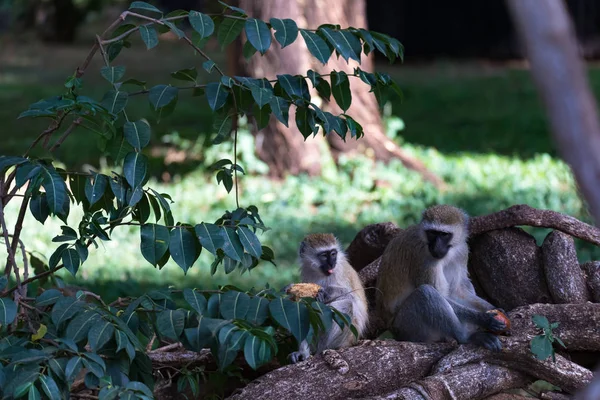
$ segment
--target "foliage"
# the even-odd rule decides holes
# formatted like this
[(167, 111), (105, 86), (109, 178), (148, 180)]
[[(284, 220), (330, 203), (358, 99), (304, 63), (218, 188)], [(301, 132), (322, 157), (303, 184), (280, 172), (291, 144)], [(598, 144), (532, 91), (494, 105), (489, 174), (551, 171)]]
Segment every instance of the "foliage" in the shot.
[(543, 333), (534, 337), (531, 341), (531, 350), (537, 359), (544, 360), (551, 356), (554, 362), (555, 360), (555, 351), (553, 346), (556, 341), (559, 344), (564, 348), (566, 347), (560, 338), (554, 335), (553, 330), (559, 326), (559, 322), (550, 323), (546, 317), (539, 315), (534, 315), (532, 319), (535, 325), (539, 328), (543, 330)]
[[(210, 295), (190, 289), (183, 290), (183, 298), (193, 310), (180, 308), (168, 292), (152, 292), (138, 298), (121, 299), (107, 305), (101, 297), (89, 291), (79, 291), (72, 297), (48, 286), (60, 282), (53, 274), (63, 268), (75, 277), (88, 258), (90, 246), (110, 241), (115, 228), (132, 225), (139, 229), (141, 255), (150, 264), (161, 269), (171, 258), (186, 274), (204, 250), (212, 255), (211, 275), (221, 267), (225, 272), (253, 270), (261, 260), (274, 262), (274, 251), (261, 243), (256, 233), (268, 231), (256, 206), (239, 206), (237, 175), (246, 173), (237, 160), (237, 119), (242, 116), (255, 120), (260, 130), (271, 114), (288, 126), (290, 105), (296, 107), (295, 122), (304, 137), (335, 133), (345, 140), (347, 136), (358, 139), (363, 135), (362, 126), (345, 113), (351, 103), (349, 76), (361, 79), (382, 102), (388, 87), (399, 93), (399, 89), (387, 74), (366, 72), (357, 67), (352, 75), (336, 70), (325, 76), (309, 70), (306, 76), (279, 75), (273, 80), (226, 76), (202, 48), (213, 34), (223, 47), (246, 31), (245, 56), (268, 51), (271, 44), (271, 28), (282, 47), (291, 44), (301, 33), (311, 53), (324, 64), (332, 54), (360, 61), (360, 56), (378, 49), (392, 61), (403, 54), (401, 43), (383, 34), (325, 24), (314, 31), (299, 29), (293, 20), (272, 20), (268, 23), (247, 17), (244, 11), (221, 2), (225, 10), (217, 15), (178, 11), (165, 16), (151, 4), (135, 0), (97, 41), (84, 62), (65, 83), (66, 93), (41, 100), (29, 106), (18, 118), (49, 118), (49, 126), (32, 144), (30, 149), (41, 144), (51, 157), (11, 156), (0, 156), (0, 220), (8, 257), (0, 300), (0, 327), (5, 335), (0, 345), (0, 386), (4, 397), (40, 398), (42, 393), (51, 398), (63, 398), (81, 378), (85, 387), (99, 391), (99, 399), (122, 397), (145, 399), (152, 397), (152, 367), (146, 351), (156, 343), (178, 342), (194, 352), (209, 347), (221, 372), (226, 373), (241, 350), (249, 367), (256, 369), (277, 355), (284, 359), (286, 353), (279, 351), (291, 335), (294, 343), (310, 340), (333, 323), (353, 330), (349, 316), (309, 298), (294, 302), (270, 288), (248, 293), (227, 286)], [(205, 97), (209, 107), (216, 114), (214, 144), (233, 140), (233, 159), (220, 159), (212, 165), (218, 183), (222, 183), (227, 192), (235, 191), (236, 208), (221, 215), (215, 222), (176, 222), (170, 195), (148, 187), (148, 158), (144, 151), (150, 141), (152, 121), (173, 113), (181, 90)], [(170, 76), (185, 83), (181, 86), (158, 84), (151, 87), (127, 74), (126, 66), (112, 64), (123, 50), (131, 46), (130, 36), (138, 33), (148, 50), (158, 46), (158, 35), (169, 31), (190, 45), (193, 50), (206, 60), (202, 65), (207, 72), (218, 72), (219, 80), (199, 85), (195, 68), (180, 69)], [(97, 136), (100, 148), (112, 161), (112, 174), (92, 170), (86, 173), (69, 172), (55, 164), (51, 154), (80, 127)], [(46, 262), (27, 251), (19, 236), (27, 211), (42, 225), (52, 216), (63, 222), (60, 233), (51, 240), (59, 245)], [(99, 73), (111, 87), (99, 101), (82, 93), (84, 73), (97, 51), (105, 62)], [(319, 109), (311, 100), (307, 78), (322, 98), (333, 97), (344, 112), (337, 116)], [(152, 117), (146, 118), (130, 113), (127, 107), (131, 97), (147, 95)], [(16, 198), (22, 198), (13, 233), (7, 231), (4, 206)], [(82, 212), (79, 222), (68, 224), (72, 204)], [(187, 19), (194, 30), (191, 39), (177, 24)], [(38, 283), (39, 296), (30, 298), (28, 284)], [(21, 273), (15, 254), (18, 246), (24, 258)], [(50, 145), (53, 134), (64, 128), (61, 135)], [(29, 278), (29, 264), (37, 275)]]

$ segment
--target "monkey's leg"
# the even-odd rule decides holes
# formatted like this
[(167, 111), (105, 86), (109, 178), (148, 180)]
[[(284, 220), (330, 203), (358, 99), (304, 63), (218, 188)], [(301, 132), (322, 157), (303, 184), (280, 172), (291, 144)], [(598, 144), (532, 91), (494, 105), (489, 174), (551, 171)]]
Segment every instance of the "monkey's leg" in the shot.
[(450, 337), (455, 339), (460, 343), (466, 343), (470, 340), (468, 333), (448, 302), (432, 285), (421, 285), (411, 293), (401, 305), (397, 307), (391, 330), (396, 340), (401, 340), (417, 342), (431, 342)]

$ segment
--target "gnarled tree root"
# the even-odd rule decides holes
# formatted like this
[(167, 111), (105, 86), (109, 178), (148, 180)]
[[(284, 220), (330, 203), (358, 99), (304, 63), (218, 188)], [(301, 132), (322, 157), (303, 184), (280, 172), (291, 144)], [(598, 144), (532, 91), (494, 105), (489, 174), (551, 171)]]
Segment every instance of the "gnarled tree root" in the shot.
[(557, 354), (555, 363), (550, 360), (537, 360), (529, 350), (529, 341), (541, 332), (532, 323), (531, 317), (537, 314), (544, 315), (552, 322), (559, 322), (559, 327), (555, 329), (555, 334), (562, 339), (569, 350), (600, 351), (600, 304), (587, 303), (562, 305), (538, 304), (518, 308), (508, 314), (512, 322), (512, 335), (501, 339), (504, 348), (499, 354), (471, 345), (458, 346), (447, 343), (424, 344), (392, 341), (365, 341), (355, 347), (339, 350), (339, 355), (348, 363), (349, 371), (343, 374), (332, 368), (322, 356), (311, 357), (308, 361), (275, 370), (259, 378), (233, 395), (230, 399), (307, 399), (390, 398), (425, 399), (484, 398), (505, 389), (519, 387), (535, 379), (543, 379), (571, 393), (581, 389), (592, 380), (592, 372)]

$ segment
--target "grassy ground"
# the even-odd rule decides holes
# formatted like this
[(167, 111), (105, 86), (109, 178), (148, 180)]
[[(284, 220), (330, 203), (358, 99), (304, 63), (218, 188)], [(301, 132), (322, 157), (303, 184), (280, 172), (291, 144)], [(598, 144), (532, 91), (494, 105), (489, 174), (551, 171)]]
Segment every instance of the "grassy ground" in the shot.
[[(449, 191), (441, 194), (395, 161), (386, 166), (361, 159), (342, 159), (337, 168), (330, 160), (326, 161), (323, 176), (318, 178), (291, 177), (282, 182), (272, 182), (257, 174), (243, 178), (241, 202), (245, 205), (256, 204), (272, 230), (260, 238), (275, 249), (278, 267), (263, 264), (247, 275), (218, 273), (213, 279), (208, 272), (210, 258), (204, 253), (186, 277), (173, 262), (158, 271), (144, 261), (139, 252), (139, 233), (129, 226), (114, 231), (113, 239), (90, 253), (90, 257), (81, 270), (80, 280), (110, 297), (129, 294), (167, 285), (209, 287), (229, 282), (244, 287), (283, 284), (298, 276), (294, 265), (297, 244), (305, 233), (313, 231), (334, 231), (346, 245), (361, 227), (370, 223), (391, 220), (402, 226), (415, 221), (424, 207), (439, 202), (453, 203), (476, 215), (492, 212), (519, 202), (560, 211), (582, 218), (587, 218), (568, 169), (555, 155), (548, 133), (546, 122), (527, 71), (511, 68), (472, 63), (461, 65), (439, 62), (428, 66), (378, 66), (392, 74), (405, 92), (404, 103), (391, 103), (391, 114), (387, 119), (390, 134), (431, 169), (450, 183)], [(15, 119), (32, 102), (61, 92), (61, 84), (86, 55), (87, 47), (82, 45), (49, 48), (34, 44), (22, 45), (3, 38), (0, 59), (0, 119), (3, 131), (0, 154), (21, 154), (45, 125), (39, 121)], [(203, 167), (223, 149), (202, 149), (203, 134), (210, 132), (211, 120), (204, 99), (181, 96), (177, 112), (153, 129), (153, 146), (169, 140), (189, 153), (201, 156), (184, 175), (181, 168), (167, 167), (174, 179), (167, 185), (154, 178), (149, 185), (173, 194), (175, 219), (188, 222), (213, 221), (226, 209), (234, 208), (233, 197), (217, 186), (213, 176), (207, 175)], [(119, 58), (119, 63), (129, 66), (127, 76), (148, 80), (150, 85), (168, 80), (168, 73), (201, 62), (177, 42), (163, 42), (157, 51), (134, 50)], [(92, 134), (81, 131), (71, 137), (59, 151), (58, 158), (71, 169), (87, 164), (102, 168), (102, 160)], [(24, 228), (24, 240), (28, 247), (48, 257), (55, 247), (51, 240), (59, 231), (60, 221), (49, 221), (43, 228), (30, 217)], [(93, 63), (84, 82), (87, 94), (98, 97), (108, 88), (97, 73), (100, 64)], [(252, 155), (253, 144), (250, 135), (242, 135), (240, 146), (244, 167), (261, 171), (261, 165)], [(579, 255), (582, 260), (600, 257), (600, 253), (582, 244)], [(600, 69), (589, 71), (594, 89), (600, 94)], [(139, 100), (130, 113), (144, 115), (148, 106)], [(17, 203), (13, 201), (7, 211), (10, 222), (15, 220)], [(546, 231), (534, 230), (537, 239), (542, 240)], [(79, 215), (73, 211), (70, 220), (76, 222)], [(396, 133), (400, 124), (402, 118), (405, 129)], [(157, 171), (164, 169), (161, 157)]]

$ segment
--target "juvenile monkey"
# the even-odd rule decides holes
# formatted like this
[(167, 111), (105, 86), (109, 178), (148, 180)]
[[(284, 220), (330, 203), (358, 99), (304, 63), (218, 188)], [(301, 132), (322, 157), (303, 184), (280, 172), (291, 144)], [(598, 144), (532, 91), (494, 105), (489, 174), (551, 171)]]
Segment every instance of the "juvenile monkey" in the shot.
[(432, 342), (441, 340), (454, 339), (461, 343), (473, 343), (498, 352), (502, 344), (494, 334), (477, 330), (480, 327), (494, 331), (502, 331), (506, 326), (504, 322), (496, 320), (493, 314), (485, 312), (496, 308), (476, 295), (467, 271), (468, 251), (468, 215), (456, 207), (445, 205), (437, 205), (424, 210), (421, 222), (402, 231), (388, 244), (381, 259), (378, 278), (377, 305), (379, 314), (385, 321), (396, 340), (419, 342)]
[[(344, 253), (337, 239), (331, 234), (309, 234), (301, 243), (299, 249), (302, 282), (319, 284), (322, 288), (317, 298), (321, 301), (335, 308), (341, 312), (350, 315), (360, 337), (365, 331), (368, 320), (367, 301), (363, 286), (357, 273), (348, 262)], [(355, 343), (355, 337), (348, 328), (342, 329), (334, 322), (329, 331), (322, 333), (317, 340), (316, 348), (312, 349), (314, 354), (318, 354), (327, 349), (334, 349), (350, 346)], [(306, 359), (310, 356), (311, 350), (306, 340), (300, 344), (299, 350), (290, 354), (292, 364)]]

